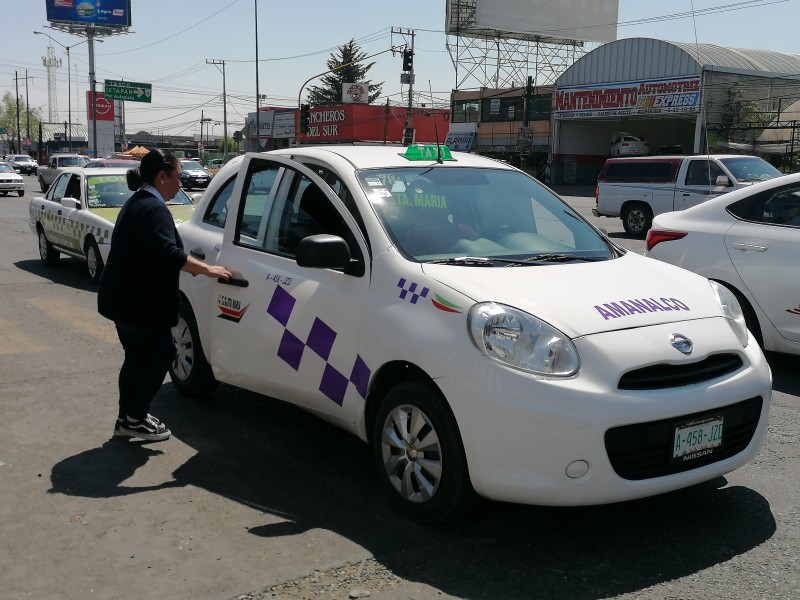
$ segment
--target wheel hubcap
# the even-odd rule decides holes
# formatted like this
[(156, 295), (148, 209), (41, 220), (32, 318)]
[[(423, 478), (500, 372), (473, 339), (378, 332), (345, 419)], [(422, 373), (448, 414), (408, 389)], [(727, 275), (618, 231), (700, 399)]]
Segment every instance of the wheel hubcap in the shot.
[(190, 330), (185, 320), (181, 318), (176, 326), (172, 328), (173, 339), (176, 349), (176, 356), (173, 365), (174, 374), (182, 381), (186, 381), (190, 376), (194, 358), (193, 343)]
[(416, 503), (426, 502), (434, 496), (440, 485), (442, 473), (442, 455), (440, 441), (431, 421), (423, 411), (413, 405), (402, 405), (397, 407), (387, 415), (384, 424), (381, 444), (384, 467), (388, 478), (395, 490), (406, 500)]

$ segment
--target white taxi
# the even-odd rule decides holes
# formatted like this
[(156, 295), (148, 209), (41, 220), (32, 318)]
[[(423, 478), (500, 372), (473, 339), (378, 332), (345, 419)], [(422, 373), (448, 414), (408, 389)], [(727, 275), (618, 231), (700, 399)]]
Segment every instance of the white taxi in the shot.
[(433, 522), (454, 518), (469, 507), (476, 494), (490, 499), (542, 505), (582, 505), (608, 503), (653, 495), (700, 483), (742, 466), (757, 454), (766, 433), (771, 397), (771, 374), (760, 348), (747, 331), (737, 299), (723, 287), (687, 271), (628, 252), (611, 242), (550, 190), (508, 164), (435, 146), (305, 146), (236, 157), (220, 170), (181, 233), (187, 250), (209, 263), (225, 265), (235, 275), (227, 281), (181, 275), (182, 310), (174, 335), (179, 354), (170, 371), (174, 386), (187, 395), (208, 394), (218, 380), (293, 403), (349, 431), (371, 445), (380, 478), (395, 504), (418, 519)]
[[(132, 194), (127, 185), (126, 178), (127, 168), (64, 168), (44, 197), (37, 197), (31, 200), (29, 210), (29, 224), (32, 231), (37, 236), (40, 258), (47, 265), (57, 264), (62, 254), (85, 260), (91, 280), (98, 283), (109, 252), (111, 239), (115, 221), (124, 203)], [(180, 190), (174, 199), (166, 204), (179, 224), (190, 217), (194, 210), (193, 200)]]

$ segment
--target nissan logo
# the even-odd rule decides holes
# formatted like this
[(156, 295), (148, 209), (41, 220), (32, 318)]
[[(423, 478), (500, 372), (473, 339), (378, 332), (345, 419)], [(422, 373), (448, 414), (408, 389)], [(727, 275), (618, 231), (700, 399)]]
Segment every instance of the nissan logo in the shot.
[(693, 349), (693, 343), (690, 339), (685, 336), (681, 334), (674, 333), (670, 335), (669, 340), (671, 345), (683, 354), (688, 355), (692, 353)]

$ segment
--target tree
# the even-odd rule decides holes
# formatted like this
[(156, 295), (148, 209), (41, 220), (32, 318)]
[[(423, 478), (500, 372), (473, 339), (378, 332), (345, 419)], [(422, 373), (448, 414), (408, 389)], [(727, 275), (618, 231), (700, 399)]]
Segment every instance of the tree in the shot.
[[(342, 87), (344, 82), (363, 83), (367, 82), (366, 75), (375, 63), (362, 64), (362, 62), (367, 56), (352, 39), (347, 43), (338, 47), (336, 53), (332, 53), (326, 64), (329, 70), (338, 69), (321, 77), (322, 86), (311, 86), (307, 96), (307, 102), (313, 106), (323, 106), (342, 103)], [(371, 103), (380, 96), (383, 83), (377, 84), (368, 84), (368, 101)]]
[[(0, 135), (0, 137), (12, 152), (19, 152), (22, 150), (17, 147), (17, 103), (14, 95), (10, 92), (6, 92), (0, 101), (0, 127), (4, 128), (5, 133)], [(20, 97), (19, 102), (19, 119), (20, 131), (19, 139), (23, 140), (29, 132), (32, 142), (38, 135), (39, 124), (41, 119), (41, 108), (30, 107), (30, 132), (27, 131), (27, 127), (28, 119), (24, 97)]]

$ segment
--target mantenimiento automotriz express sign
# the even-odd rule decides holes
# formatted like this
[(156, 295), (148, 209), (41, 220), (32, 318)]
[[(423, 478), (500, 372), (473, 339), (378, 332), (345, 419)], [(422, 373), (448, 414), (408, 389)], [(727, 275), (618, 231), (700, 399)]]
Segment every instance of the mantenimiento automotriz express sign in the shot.
[(682, 112), (697, 112), (700, 106), (701, 76), (648, 80), (641, 80), (617, 83), (561, 87), (556, 90), (555, 118), (560, 119), (677, 113)]

